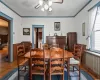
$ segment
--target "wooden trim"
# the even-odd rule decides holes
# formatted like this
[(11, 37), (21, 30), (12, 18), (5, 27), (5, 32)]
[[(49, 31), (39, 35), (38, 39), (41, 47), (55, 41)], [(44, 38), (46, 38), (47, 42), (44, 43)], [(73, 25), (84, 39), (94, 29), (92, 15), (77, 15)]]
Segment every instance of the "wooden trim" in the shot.
[(20, 43), (15, 43), (17, 44), (13, 44), (13, 59), (14, 61), (17, 60), (17, 45)]

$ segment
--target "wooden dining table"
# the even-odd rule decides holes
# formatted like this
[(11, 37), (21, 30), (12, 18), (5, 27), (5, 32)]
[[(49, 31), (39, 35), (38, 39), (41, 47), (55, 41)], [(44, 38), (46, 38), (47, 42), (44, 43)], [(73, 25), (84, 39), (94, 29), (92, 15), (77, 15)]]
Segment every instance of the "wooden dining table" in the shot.
[[(32, 53), (28, 52), (24, 55), (25, 58), (29, 58), (30, 60), (31, 56), (38, 55), (43, 55), (43, 51), (42, 53), (40, 52), (30, 52)], [(65, 59), (73, 57), (73, 56), (72, 52), (70, 52), (66, 50), (65, 49), (64, 56)], [(50, 58), (50, 50), (44, 50), (45, 58), (48, 59)], [(51, 54), (54, 55), (56, 53)]]
[[(29, 59), (29, 76), (30, 76), (30, 78), (31, 78), (31, 56), (34, 56), (34, 55), (43, 55), (43, 52), (45, 54), (45, 57), (46, 59), (50, 59), (50, 57), (51, 55), (50, 55), (50, 50), (48, 49), (48, 50), (44, 50), (45, 51), (39, 52), (39, 51), (35, 51), (35, 52), (28, 52), (25, 54), (24, 57)], [(70, 52), (66, 50), (64, 51), (64, 58), (65, 58), (65, 60), (69, 59), (69, 58), (72, 58), (73, 56), (72, 52)], [(56, 53), (53, 53), (52, 56), (57, 56)], [(30, 80), (31, 80), (31, 79)]]

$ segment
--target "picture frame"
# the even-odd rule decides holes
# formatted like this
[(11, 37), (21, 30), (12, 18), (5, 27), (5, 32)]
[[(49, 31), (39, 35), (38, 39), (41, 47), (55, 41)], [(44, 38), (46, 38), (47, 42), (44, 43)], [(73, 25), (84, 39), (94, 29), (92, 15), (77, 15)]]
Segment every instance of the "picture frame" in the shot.
[(23, 28), (23, 35), (30, 35), (30, 28)]
[(86, 22), (82, 23), (82, 36), (85, 36), (85, 23)]
[(60, 31), (60, 22), (54, 22), (54, 31)]

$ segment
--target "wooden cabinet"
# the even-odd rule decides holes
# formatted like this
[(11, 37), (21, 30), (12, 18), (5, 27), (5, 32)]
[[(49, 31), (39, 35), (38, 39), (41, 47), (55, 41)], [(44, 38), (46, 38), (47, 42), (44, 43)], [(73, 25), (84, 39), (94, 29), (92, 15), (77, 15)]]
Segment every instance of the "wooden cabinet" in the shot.
[(46, 36), (46, 42), (49, 46), (53, 44), (59, 44), (60, 49), (61, 48), (65, 47), (63, 46), (66, 45), (66, 36)]
[(77, 33), (75, 32), (70, 32), (68, 33), (67, 34), (67, 41), (68, 51), (72, 51), (73, 53), (74, 48), (74, 44), (77, 44)]
[(0, 44), (7, 44), (8, 40), (8, 35), (1, 35), (0, 33)]

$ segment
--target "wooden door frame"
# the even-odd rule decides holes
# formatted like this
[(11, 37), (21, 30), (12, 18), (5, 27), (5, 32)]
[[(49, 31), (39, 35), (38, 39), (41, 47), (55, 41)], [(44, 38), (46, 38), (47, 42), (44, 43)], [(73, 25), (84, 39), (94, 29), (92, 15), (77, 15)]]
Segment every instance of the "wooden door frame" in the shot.
[(35, 46), (37, 49), (38, 45), (38, 38), (39, 34), (38, 36), (38, 29), (40, 28), (33, 28), (36, 29), (36, 44)]
[(44, 25), (32, 25), (32, 48), (34, 48), (34, 29), (37, 28), (42, 28), (42, 45), (44, 42)]
[(3, 19), (8, 21), (9, 23), (9, 39), (10, 39), (8, 44), (9, 44), (8, 48), (9, 46), (9, 52), (8, 50), (9, 54), (9, 62), (13, 62), (13, 18), (10, 17), (2, 12), (0, 12), (0, 17), (4, 18)]

